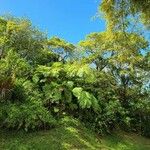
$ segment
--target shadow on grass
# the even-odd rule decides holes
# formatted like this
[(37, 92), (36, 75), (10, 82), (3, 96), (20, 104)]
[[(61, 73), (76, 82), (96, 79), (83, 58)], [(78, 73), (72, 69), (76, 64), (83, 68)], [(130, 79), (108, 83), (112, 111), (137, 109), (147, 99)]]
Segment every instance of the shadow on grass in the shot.
[(93, 133), (92, 133), (82, 126), (81, 126), (77, 120), (68, 118), (67, 117), (60, 123), (63, 124), (59, 127), (55, 128), (51, 130), (35, 132), (29, 133), (21, 132), (14, 132), (16, 131), (11, 132), (1, 131), (0, 136), (2, 137), (0, 140), (0, 149), (21, 150), (73, 150), (77, 149), (90, 150), (97, 150), (102, 149), (99, 141)]
[(102, 141), (101, 139), (103, 145), (106, 145), (110, 148), (108, 149), (115, 150), (150, 150), (150, 139), (145, 138), (140, 136), (138, 136), (135, 134), (117, 131), (119, 132), (117, 133), (112, 134), (114, 135), (103, 137)]
[(50, 130), (28, 133), (21, 131), (0, 131), (0, 150), (149, 150), (150, 148), (150, 140), (145, 138), (134, 135), (128, 134), (123, 132), (104, 137), (100, 139), (92, 132), (87, 129), (76, 120), (68, 117), (66, 117), (61, 121), (60, 126)]

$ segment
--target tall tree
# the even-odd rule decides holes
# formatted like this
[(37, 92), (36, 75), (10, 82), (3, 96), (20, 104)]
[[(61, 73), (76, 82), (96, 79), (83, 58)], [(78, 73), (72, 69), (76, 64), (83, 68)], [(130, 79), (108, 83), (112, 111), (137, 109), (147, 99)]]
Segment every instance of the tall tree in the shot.
[(101, 4), (100, 5), (99, 10), (102, 11), (107, 22), (107, 27), (110, 29), (118, 28), (125, 29), (128, 25), (132, 25), (130, 24), (131, 20), (129, 19), (138, 17), (138, 22), (139, 20), (148, 28), (150, 28), (150, 12), (149, 14), (150, 6), (150, 0), (144, 0), (140, 1), (136, 0), (102, 0)]

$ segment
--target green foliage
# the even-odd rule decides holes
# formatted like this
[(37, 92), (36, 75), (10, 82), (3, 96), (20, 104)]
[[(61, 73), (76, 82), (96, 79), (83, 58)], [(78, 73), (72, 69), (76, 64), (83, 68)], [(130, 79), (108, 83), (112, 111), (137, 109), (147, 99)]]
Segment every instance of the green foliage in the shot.
[(62, 99), (62, 91), (60, 90), (62, 90), (60, 85), (54, 82), (49, 83), (51, 84), (45, 84), (47, 85), (43, 86), (43, 91), (45, 95), (45, 100), (51, 100), (51, 102), (56, 102)]
[[(126, 1), (116, 6), (116, 1), (111, 1), (107, 2), (103, 0), (101, 6), (107, 20), (107, 30), (100, 33), (92, 33), (76, 47), (72, 44), (62, 39), (55, 37), (48, 39), (45, 34), (41, 32), (36, 28), (32, 27), (31, 22), (25, 19), (12, 18), (0, 18), (0, 123), (2, 127), (8, 128), (29, 130), (42, 129), (46, 129), (57, 125), (56, 119), (59, 119), (67, 113), (80, 119), (85, 125), (101, 134), (110, 132), (114, 129), (123, 128), (129, 131), (135, 131), (143, 135), (150, 136), (149, 128), (150, 124), (149, 120), (150, 112), (150, 87), (149, 83), (150, 59), (147, 49), (149, 48), (149, 41), (144, 38), (140, 33), (134, 32), (130, 32), (127, 27), (119, 29), (119, 21), (120, 16), (116, 17), (118, 10), (120, 13), (124, 12), (119, 6), (126, 5)], [(110, 10), (105, 7), (109, 6)], [(113, 9), (117, 7), (117, 11)], [(77, 58), (74, 54), (78, 54)], [(115, 20), (111, 20), (115, 17)], [(116, 25), (118, 29), (116, 30)]]
[(100, 12), (103, 12), (104, 16), (105, 20), (106, 19), (108, 27), (108, 29), (112, 29), (117, 28), (118, 30), (118, 27), (122, 29), (124, 29), (128, 26), (131, 25), (129, 21), (131, 21), (131, 17), (138, 19), (138, 23), (141, 22), (147, 27), (149, 28), (150, 26), (150, 21), (149, 23), (150, 17), (149, 11), (150, 7), (150, 1), (148, 0), (139, 1), (133, 0), (128, 0), (124, 1), (122, 0), (118, 1), (116, 0), (112, 0), (106, 1), (108, 0), (102, 0), (102, 1), (99, 8)]
[(84, 82), (90, 82), (88, 83), (92, 82), (90, 83), (94, 82), (95, 78), (94, 72), (89, 66), (89, 64), (82, 63), (78, 62), (75, 62), (71, 64), (70, 63), (66, 64), (65, 69), (66, 73), (67, 71), (67, 76), (73, 78), (82, 78), (82, 79), (86, 81)]
[[(33, 99), (29, 101), (24, 103), (25, 104), (19, 104), (7, 103), (7, 105), (6, 106), (1, 108), (2, 114), (2, 115), (0, 118), (1, 122), (3, 123), (0, 125), (8, 128), (13, 128), (17, 129), (24, 128), (26, 132), (27, 131), (30, 129), (46, 128), (54, 126), (56, 123), (55, 119), (51, 116), (51, 115), (42, 105), (40, 101), (34, 100)], [(3, 118), (4, 117), (6, 118)]]
[[(30, 129), (45, 128), (51, 127), (54, 126), (56, 121), (55, 120), (52, 116), (50, 112), (43, 106), (43, 103), (41, 99), (41, 95), (35, 85), (29, 81), (26, 81), (21, 79), (16, 81), (14, 87), (12, 97), (10, 101), (7, 100), (6, 102), (1, 102), (1, 111), (0, 115), (1, 125), (2, 126), (9, 128), (13, 128), (17, 129), (24, 128), (26, 131)], [(19, 94), (18, 92), (23, 92)]]
[(5, 58), (0, 59), (0, 101), (3, 100), (9, 99), (11, 98), (11, 94), (13, 90), (14, 84), (15, 81), (17, 77), (26, 77), (29, 73), (31, 68), (29, 64), (22, 58), (19, 57), (21, 56), (12, 50), (9, 50)]
[(84, 109), (84, 108), (88, 108), (93, 107), (93, 108), (95, 111), (99, 109), (98, 101), (97, 100), (93, 95), (88, 92), (84, 91), (83, 90), (81, 87), (77, 87), (72, 90), (74, 95), (76, 96), (79, 102), (80, 107)]

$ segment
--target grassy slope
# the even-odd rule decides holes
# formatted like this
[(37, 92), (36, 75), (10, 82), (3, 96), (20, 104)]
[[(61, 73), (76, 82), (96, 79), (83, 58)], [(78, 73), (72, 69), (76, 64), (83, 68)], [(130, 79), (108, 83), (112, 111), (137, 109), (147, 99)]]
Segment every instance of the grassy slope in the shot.
[(121, 133), (113, 134), (112, 136), (108, 136), (101, 138), (81, 125), (77, 120), (71, 119), (67, 117), (63, 120), (63, 124), (58, 127), (55, 128), (48, 131), (42, 131), (30, 133), (9, 131), (0, 131), (0, 150), (4, 150), (8, 149), (13, 150), (149, 150), (150, 148), (150, 139), (147, 139), (133, 134)]

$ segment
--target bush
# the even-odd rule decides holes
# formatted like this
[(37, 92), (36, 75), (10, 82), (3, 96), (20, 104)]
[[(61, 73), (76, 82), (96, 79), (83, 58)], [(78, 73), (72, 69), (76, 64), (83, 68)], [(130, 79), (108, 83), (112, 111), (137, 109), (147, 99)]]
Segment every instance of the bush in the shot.
[(1, 114), (0, 118), (2, 125), (3, 126), (9, 128), (13, 128), (18, 129), (22, 128), (26, 130), (27, 131), (30, 129), (34, 130), (35, 129), (41, 129), (41, 128), (45, 129), (51, 127), (53, 127), (56, 123), (56, 121), (52, 116), (49, 111), (44, 108), (40, 102), (36, 100), (32, 100), (32, 101), (27, 102), (23, 104), (14, 104), (8, 103), (2, 107), (1, 108)]

